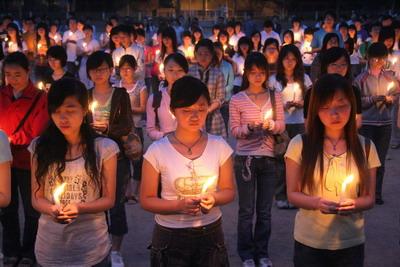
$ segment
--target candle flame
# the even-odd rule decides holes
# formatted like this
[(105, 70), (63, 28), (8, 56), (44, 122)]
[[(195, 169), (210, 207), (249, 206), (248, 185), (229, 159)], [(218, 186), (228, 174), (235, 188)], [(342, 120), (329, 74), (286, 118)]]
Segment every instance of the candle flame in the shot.
[(4, 37), (6, 38), (3, 40), (8, 41), (8, 37)]
[(272, 116), (272, 109), (270, 109), (266, 111), (264, 115), (264, 121), (270, 119)]
[(162, 62), (159, 66), (159, 69), (160, 73), (163, 73), (164, 69), (164, 65)]
[(345, 192), (348, 185), (354, 180), (354, 176), (352, 175), (348, 175), (350, 176), (347, 176), (345, 180), (343, 182), (341, 186), (341, 190), (343, 194)]
[(389, 83), (387, 89), (387, 91), (389, 91), (395, 87), (395, 85), (394, 81), (393, 81)]
[(390, 60), (393, 66), (394, 65), (395, 65), (398, 59), (396, 58), (398, 57), (394, 57)]
[(39, 49), (43, 46), (39, 43), (38, 45), (37, 45), (38, 50)]
[(40, 81), (37, 86), (39, 88), (37, 89), (43, 90), (44, 88), (44, 83), (41, 81)]
[(56, 205), (60, 205), (61, 202), (60, 201), (61, 194), (63, 193), (65, 189), (66, 184), (65, 182), (60, 185), (61, 186), (56, 187), (53, 193), (53, 196), (54, 202)]
[(84, 49), (85, 48), (87, 47), (87, 43), (85, 41), (83, 44)]
[(93, 101), (90, 105), (90, 107), (89, 107), (93, 115), (95, 112), (95, 110), (98, 105), (98, 102), (97, 101)]
[(215, 176), (210, 177), (204, 184), (203, 184), (201, 193), (203, 194), (207, 192), (208, 188), (213, 184), (217, 177)]

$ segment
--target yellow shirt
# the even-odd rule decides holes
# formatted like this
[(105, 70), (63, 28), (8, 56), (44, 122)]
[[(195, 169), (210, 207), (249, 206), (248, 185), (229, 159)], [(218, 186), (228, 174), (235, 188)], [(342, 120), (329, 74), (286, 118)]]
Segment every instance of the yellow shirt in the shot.
[[(299, 209), (295, 219), (294, 236), (295, 240), (307, 246), (319, 249), (337, 250), (351, 247), (365, 243), (364, 224), (364, 220), (362, 212), (354, 213), (347, 216), (332, 214), (324, 214), (317, 210), (311, 210)], [(341, 194), (341, 186), (344, 180), (348, 175), (352, 174), (354, 178), (353, 182), (348, 185), (346, 191), (346, 197), (352, 198), (356, 198), (358, 194), (359, 174), (355, 161), (352, 158), (348, 167), (346, 153), (339, 156), (333, 156), (324, 154), (324, 172), (322, 186), (320, 179), (319, 164), (317, 161), (314, 175), (315, 191), (312, 195), (322, 197), (329, 200), (339, 202)], [(301, 156), (303, 144), (301, 135), (298, 135), (291, 140), (286, 153), (285, 157), (289, 158), (301, 165)], [(375, 168), (380, 166), (380, 162), (378, 156), (375, 145), (371, 142), (368, 163), (368, 168)], [(360, 136), (360, 141), (365, 150), (365, 141), (364, 137)], [(309, 195), (311, 195), (306, 189), (302, 192)]]

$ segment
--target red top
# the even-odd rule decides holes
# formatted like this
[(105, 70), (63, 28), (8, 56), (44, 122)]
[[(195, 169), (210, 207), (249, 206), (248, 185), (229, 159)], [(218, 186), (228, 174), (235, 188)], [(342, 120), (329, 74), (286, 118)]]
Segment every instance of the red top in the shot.
[(10, 85), (0, 88), (0, 127), (9, 137), (13, 159), (12, 167), (30, 170), (30, 154), (27, 149), (28, 146), (34, 138), (40, 135), (47, 125), (49, 118), (47, 108), (47, 96), (44, 92), (37, 102), (34, 108), (19, 131), (14, 134), (12, 133), (14, 132), (32, 104), (37, 94), (39, 94), (40, 90), (34, 87), (31, 81), (28, 86), (23, 91), (21, 96), (16, 100), (14, 96), (12, 87)]

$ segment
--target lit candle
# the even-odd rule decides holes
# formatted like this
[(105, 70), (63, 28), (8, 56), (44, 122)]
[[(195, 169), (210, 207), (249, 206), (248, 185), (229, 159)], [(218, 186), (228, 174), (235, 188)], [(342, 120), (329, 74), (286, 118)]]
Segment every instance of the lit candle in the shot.
[(59, 206), (61, 203), (60, 198), (65, 189), (66, 184), (65, 182), (60, 185), (61, 186), (56, 187), (53, 193), (53, 200), (55, 204)]
[(342, 182), (341, 187), (340, 198), (340, 202), (343, 202), (347, 197), (346, 192), (348, 185), (352, 183), (354, 179), (354, 176), (352, 175), (348, 175), (350, 176), (347, 176), (345, 180)]
[(390, 59), (391, 64), (394, 66), (396, 63), (398, 59), (396, 58), (398, 57), (394, 57)]
[(58, 35), (56, 34), (53, 39), (54, 39), (54, 40), (57, 44), (58, 40)]
[(83, 45), (84, 51), (87, 51), (87, 43), (85, 42), (81, 45)]
[(37, 88), (41, 90), (45, 89), (44, 88), (44, 84), (41, 80), (40, 82), (38, 82)]
[(202, 187), (201, 194), (205, 194), (207, 191), (209, 187), (213, 185), (217, 178), (217, 176), (213, 176), (209, 178), (208, 178), (205, 183), (204, 183)]
[(90, 105), (90, 107), (89, 107), (93, 115), (93, 117), (95, 112), (97, 105), (98, 107), (98, 102), (97, 101), (93, 101)]
[(72, 37), (73, 34), (70, 30), (69, 35), (69, 37)]
[(115, 63), (116, 67), (119, 67), (120, 57), (118, 56), (116, 56), (116, 62)]
[(38, 50), (41, 49), (42, 45), (39, 43), (37, 46)]
[(4, 37), (6, 38), (3, 40), (7, 42), (8, 41), (8, 37)]
[(294, 83), (293, 88), (293, 101), (297, 100), (296, 99), (296, 93), (299, 89), (300, 87), (298, 83)]
[(159, 70), (162, 75), (164, 71), (164, 65), (162, 62), (159, 66)]
[(272, 113), (273, 113), (272, 109), (267, 110), (264, 114), (263, 119), (264, 123), (265, 122), (270, 119), (272, 118)]
[(390, 94), (390, 92), (395, 86), (395, 82), (393, 81), (389, 83), (387, 89), (388, 94)]

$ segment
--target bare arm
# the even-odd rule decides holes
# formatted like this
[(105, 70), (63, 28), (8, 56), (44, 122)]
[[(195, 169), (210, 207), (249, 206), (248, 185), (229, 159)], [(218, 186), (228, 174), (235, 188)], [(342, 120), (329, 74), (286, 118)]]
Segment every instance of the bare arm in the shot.
[(11, 162), (10, 161), (6, 162), (0, 163), (0, 207), (5, 207), (10, 203), (11, 197), (11, 169), (10, 171), (11, 166)]

